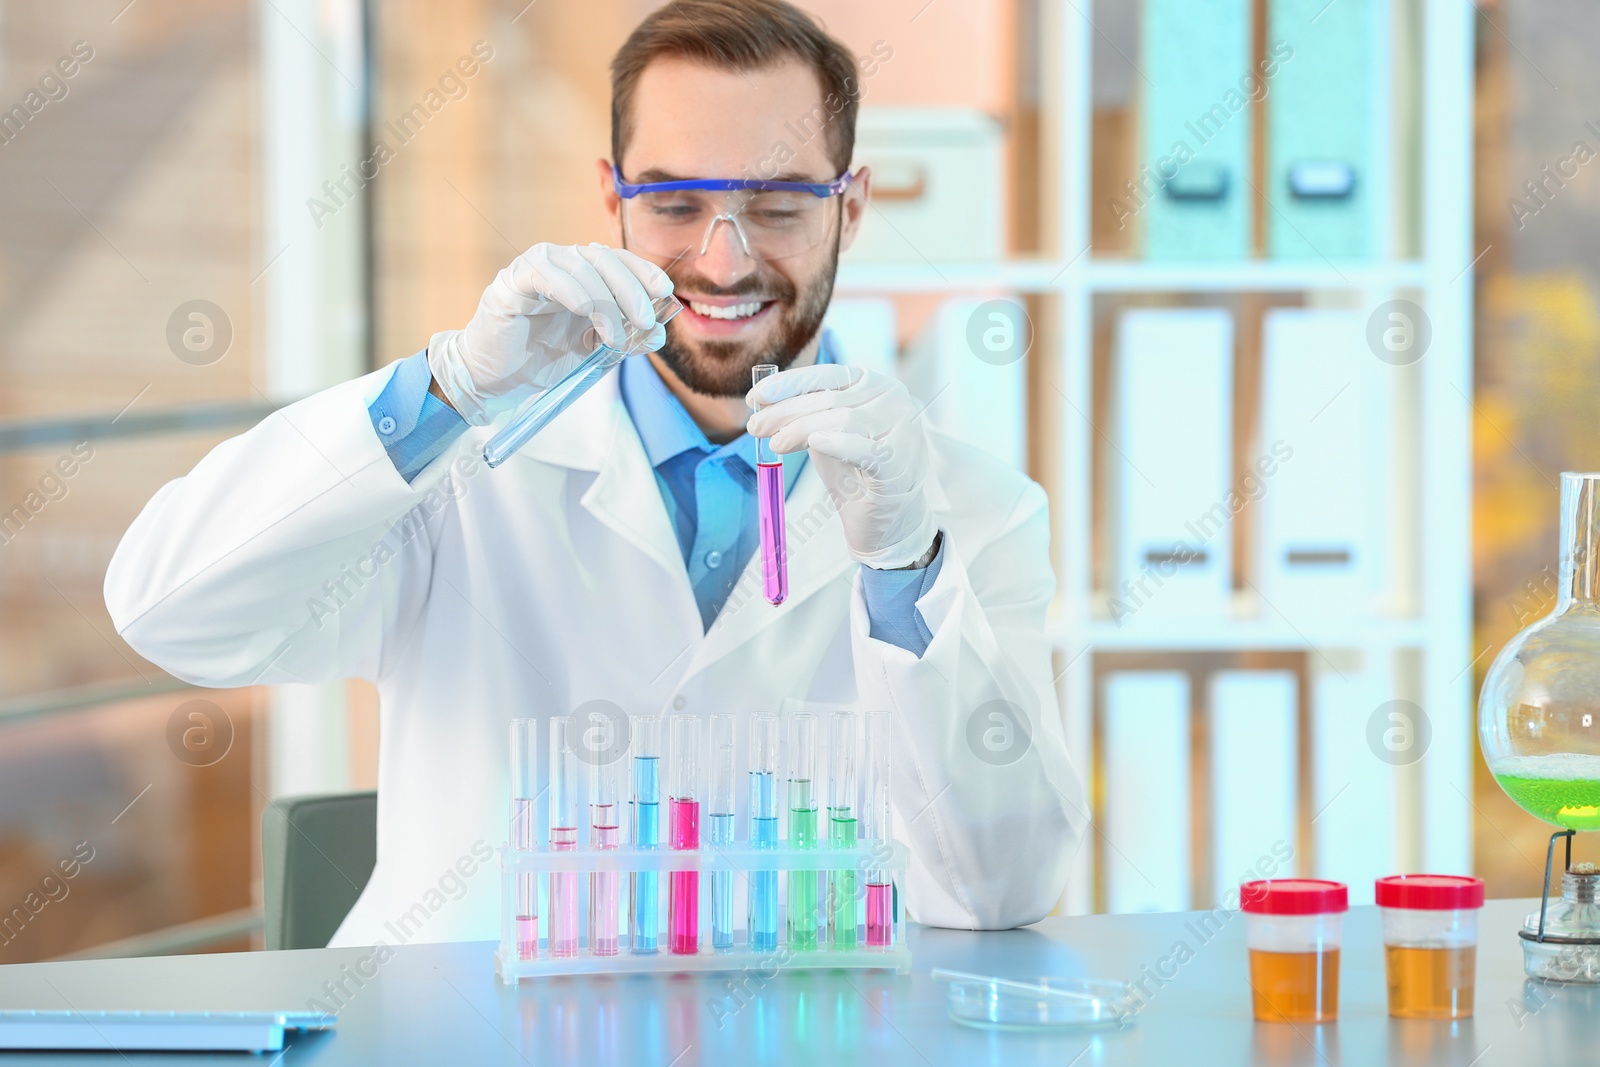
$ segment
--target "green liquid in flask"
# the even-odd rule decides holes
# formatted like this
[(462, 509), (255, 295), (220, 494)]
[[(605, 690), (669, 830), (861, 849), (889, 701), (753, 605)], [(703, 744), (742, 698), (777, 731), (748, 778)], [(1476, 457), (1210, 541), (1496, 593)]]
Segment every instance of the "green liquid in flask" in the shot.
[(1600, 830), (1600, 756), (1572, 753), (1560, 753), (1538, 756), (1514, 756), (1495, 761), (1490, 768), (1498, 783), (1516, 803), (1540, 819), (1565, 828), (1582, 831)]

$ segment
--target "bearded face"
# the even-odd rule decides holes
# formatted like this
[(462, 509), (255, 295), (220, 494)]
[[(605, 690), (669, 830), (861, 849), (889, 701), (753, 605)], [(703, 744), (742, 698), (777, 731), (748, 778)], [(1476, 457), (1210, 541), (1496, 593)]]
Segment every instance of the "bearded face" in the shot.
[[(775, 364), (780, 370), (787, 369), (817, 334), (830, 301), (838, 265), (839, 237), (837, 228), (829, 241), (803, 264), (795, 260), (757, 263), (755, 270), (729, 285), (717, 285), (697, 270), (692, 262), (669, 266), (666, 270), (686, 308), (667, 325), (667, 340), (658, 355), (688, 388), (700, 394), (724, 397), (743, 396), (751, 387), (751, 369), (758, 364)], [(803, 276), (793, 273), (803, 267)]]

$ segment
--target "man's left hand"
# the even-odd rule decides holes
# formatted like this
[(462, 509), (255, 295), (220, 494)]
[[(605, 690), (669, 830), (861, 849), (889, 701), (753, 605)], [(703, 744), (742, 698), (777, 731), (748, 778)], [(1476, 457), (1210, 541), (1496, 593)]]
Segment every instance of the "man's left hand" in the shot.
[(768, 377), (747, 394), (746, 401), (758, 409), (746, 426), (753, 436), (770, 437), (772, 450), (780, 454), (808, 450), (840, 513), (849, 550), (856, 560), (875, 569), (897, 569), (919, 564), (933, 546), (937, 528), (923, 492), (929, 461), (920, 408), (900, 381), (855, 367), (825, 364), (793, 369)]

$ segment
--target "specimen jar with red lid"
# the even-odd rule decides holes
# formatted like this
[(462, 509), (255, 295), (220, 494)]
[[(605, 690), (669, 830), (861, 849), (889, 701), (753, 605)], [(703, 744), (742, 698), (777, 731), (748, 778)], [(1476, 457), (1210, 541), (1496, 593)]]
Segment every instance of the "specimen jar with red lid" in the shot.
[(1337, 1017), (1340, 946), (1343, 914), (1348, 910), (1348, 889), (1343, 883), (1318, 879), (1287, 878), (1247, 882), (1241, 888), (1241, 907), (1245, 916), (1254, 1015), (1257, 1020), (1299, 1023), (1331, 1021)]
[(1475, 959), (1478, 915), (1485, 899), (1482, 879), (1460, 875), (1410, 874), (1379, 878), (1375, 884), (1375, 897), (1382, 914), (1390, 1016), (1401, 1018), (1426, 1019), (1454, 1019), (1472, 1016), (1475, 986)]

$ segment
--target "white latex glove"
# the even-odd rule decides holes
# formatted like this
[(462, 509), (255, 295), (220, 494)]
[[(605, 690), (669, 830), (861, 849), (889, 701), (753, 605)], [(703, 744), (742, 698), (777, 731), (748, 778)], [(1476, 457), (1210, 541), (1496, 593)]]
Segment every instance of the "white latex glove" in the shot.
[(748, 432), (757, 437), (771, 437), (771, 448), (780, 455), (807, 449), (840, 513), (848, 546), (854, 559), (876, 569), (897, 569), (917, 564), (934, 544), (937, 528), (923, 492), (929, 461), (920, 408), (900, 381), (855, 367), (825, 364), (789, 370), (766, 378), (746, 395), (747, 403), (760, 408), (747, 423)]
[(541, 242), (517, 257), (485, 290), (475, 314), (464, 330), (439, 332), (431, 338), (427, 358), (433, 377), (458, 413), (472, 425), (485, 425), (535, 391), (549, 387), (575, 363), (568, 356), (586, 357), (599, 341), (620, 349), (630, 328), (650, 332), (644, 347), (657, 350), (665, 341), (665, 325), (657, 324), (651, 301), (671, 293), (673, 286), (665, 272), (631, 252), (599, 245), (561, 246)]

